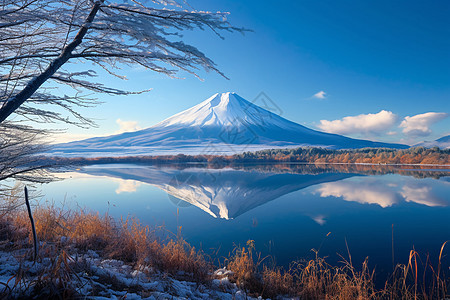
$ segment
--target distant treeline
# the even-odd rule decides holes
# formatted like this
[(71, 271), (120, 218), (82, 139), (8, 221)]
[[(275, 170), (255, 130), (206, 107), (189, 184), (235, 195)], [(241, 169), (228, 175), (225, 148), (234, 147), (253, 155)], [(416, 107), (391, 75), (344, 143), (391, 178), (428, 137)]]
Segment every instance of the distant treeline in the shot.
[(443, 165), (450, 164), (450, 149), (440, 149), (437, 147), (427, 149), (423, 147), (416, 147), (402, 150), (383, 148), (370, 148), (339, 150), (333, 150), (321, 148), (307, 148), (285, 149), (263, 150), (255, 152), (250, 152), (234, 155), (233, 159), (245, 161), (259, 161), (263, 160), (290, 162), (327, 163), (356, 163), (379, 164), (430, 164)]
[(291, 162), (314, 163), (348, 163), (352, 164), (356, 163), (373, 164), (419, 164), (450, 165), (450, 149), (446, 149), (417, 147), (401, 150), (384, 148), (371, 148), (339, 150), (333, 150), (329, 149), (308, 147), (307, 148), (299, 147), (301, 148), (264, 150), (253, 152), (245, 152), (241, 154), (229, 155), (186, 155), (182, 154), (174, 155), (140, 156), (112, 157), (88, 158), (72, 158), (52, 157), (47, 159), (57, 164), (71, 163), (72, 164), (94, 164), (117, 163), (147, 163), (156, 164), (179, 163), (202, 163), (210, 165), (231, 165), (236, 163)]

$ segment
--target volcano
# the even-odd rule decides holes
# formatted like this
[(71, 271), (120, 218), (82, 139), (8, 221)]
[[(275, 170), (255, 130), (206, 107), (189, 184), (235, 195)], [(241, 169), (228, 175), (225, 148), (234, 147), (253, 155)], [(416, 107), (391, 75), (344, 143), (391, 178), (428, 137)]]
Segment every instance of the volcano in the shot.
[(244, 99), (235, 93), (217, 93), (199, 104), (177, 114), (151, 127), (142, 130), (103, 137), (90, 138), (85, 140), (55, 145), (51, 151), (53, 155), (76, 156), (94, 156), (99, 157), (106, 156), (184, 154), (231, 154), (265, 149), (303, 147), (323, 147), (333, 149), (350, 149), (370, 147), (401, 148), (409, 148), (405, 145), (385, 143), (349, 138), (344, 136), (316, 131), (286, 119)]

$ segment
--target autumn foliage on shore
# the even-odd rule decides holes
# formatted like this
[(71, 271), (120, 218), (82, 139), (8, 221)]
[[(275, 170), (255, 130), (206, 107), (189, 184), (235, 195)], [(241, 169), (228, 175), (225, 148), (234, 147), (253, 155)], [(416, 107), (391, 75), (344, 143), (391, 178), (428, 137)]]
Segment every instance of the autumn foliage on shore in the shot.
[(58, 164), (92, 164), (115, 163), (146, 163), (155, 164), (178, 163), (202, 163), (212, 165), (222, 165), (224, 166), (243, 163), (287, 162), (302, 163), (335, 163), (358, 164), (404, 164), (439, 165), (450, 165), (450, 149), (440, 149), (436, 147), (428, 149), (423, 147), (418, 147), (400, 150), (384, 148), (372, 148), (337, 150), (311, 147), (301, 148), (279, 149), (271, 149), (231, 155), (186, 155), (182, 154), (174, 155), (156, 155), (152, 156), (148, 155), (116, 157), (104, 157), (90, 158), (78, 157), (72, 158), (56, 157), (44, 158)]

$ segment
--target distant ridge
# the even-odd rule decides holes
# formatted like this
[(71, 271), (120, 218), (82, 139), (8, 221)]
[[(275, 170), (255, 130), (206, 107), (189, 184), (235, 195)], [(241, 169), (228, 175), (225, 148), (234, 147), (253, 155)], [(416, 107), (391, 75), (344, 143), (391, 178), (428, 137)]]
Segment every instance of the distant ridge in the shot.
[(191, 108), (174, 115), (151, 127), (139, 131), (120, 134), (55, 145), (51, 151), (52, 155), (73, 156), (113, 156), (136, 155), (189, 154), (228, 154), (265, 149), (307, 146), (325, 147), (335, 149), (374, 147), (399, 148), (409, 148), (405, 145), (375, 142), (366, 140), (354, 139), (335, 134), (326, 133), (310, 129), (281, 117), (244, 99), (235, 93), (218, 93)]
[(443, 137), (442, 137), (434, 141), (426, 141), (413, 145), (416, 147), (421, 146), (427, 148), (438, 147), (442, 149), (449, 149), (450, 147), (450, 135), (448, 135)]

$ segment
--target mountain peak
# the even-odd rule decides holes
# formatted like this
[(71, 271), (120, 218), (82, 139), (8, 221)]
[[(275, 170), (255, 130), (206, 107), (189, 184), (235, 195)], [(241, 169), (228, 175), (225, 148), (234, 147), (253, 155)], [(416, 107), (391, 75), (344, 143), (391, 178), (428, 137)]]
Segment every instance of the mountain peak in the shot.
[(235, 126), (241, 123), (256, 124), (261, 123), (260, 119), (264, 116), (265, 117), (275, 118), (275, 115), (249, 102), (233, 92), (226, 92), (222, 93), (217, 93), (199, 104), (191, 108), (177, 114), (159, 123), (154, 126), (175, 126), (179, 125), (186, 126), (221, 126)]
[(230, 96), (233, 100), (236, 96), (239, 96), (234, 92), (224, 92), (220, 93), (217, 93), (213, 95), (209, 98), (204, 101), (205, 102), (217, 102), (218, 100), (218, 104), (225, 103), (223, 104), (229, 103), (230, 99)]
[(226, 92), (222, 93), (217, 93), (212, 96), (201, 103), (198, 105), (207, 104), (208, 104), (213, 108), (217, 110), (220, 109), (224, 110), (228, 110), (234, 104), (236, 104), (243, 101), (247, 102), (247, 101), (237, 95), (236, 93), (232, 92)]

